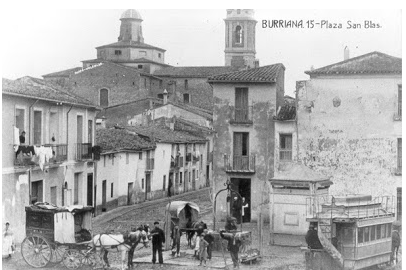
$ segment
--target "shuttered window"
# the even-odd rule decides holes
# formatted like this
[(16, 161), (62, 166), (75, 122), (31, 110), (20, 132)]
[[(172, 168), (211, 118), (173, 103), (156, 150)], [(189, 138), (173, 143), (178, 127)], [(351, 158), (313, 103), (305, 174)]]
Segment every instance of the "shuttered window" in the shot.
[(280, 146), (279, 150), (280, 154), (280, 160), (292, 160), (292, 134), (280, 134)]

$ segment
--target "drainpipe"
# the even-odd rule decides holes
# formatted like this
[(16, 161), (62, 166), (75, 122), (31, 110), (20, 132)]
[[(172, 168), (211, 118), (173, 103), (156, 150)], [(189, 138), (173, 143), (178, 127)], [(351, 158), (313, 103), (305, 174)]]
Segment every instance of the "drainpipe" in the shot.
[[(37, 99), (36, 101), (29, 106), (29, 140), (29, 145), (31, 145), (31, 139), (32, 135), (31, 128), (31, 112), (32, 108), (39, 100)], [(32, 194), (31, 193), (31, 179), (32, 169), (31, 166), (28, 172), (28, 179), (29, 197), (29, 204), (31, 205)]]

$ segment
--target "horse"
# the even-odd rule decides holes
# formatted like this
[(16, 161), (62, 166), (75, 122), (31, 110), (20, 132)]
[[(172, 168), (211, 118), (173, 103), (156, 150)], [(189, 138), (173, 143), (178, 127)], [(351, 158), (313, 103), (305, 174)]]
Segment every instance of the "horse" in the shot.
[(194, 236), (196, 232), (199, 237), (201, 233), (202, 233), (204, 229), (207, 229), (207, 224), (202, 221), (198, 222), (191, 222), (190, 219), (186, 225), (187, 232), (186, 230), (186, 237), (188, 242), (188, 246), (191, 247), (191, 243), (193, 236)]
[[(146, 248), (149, 242), (147, 232), (141, 227), (134, 232), (131, 232), (125, 235), (121, 234), (98, 234), (94, 236), (91, 243), (96, 250), (100, 252), (100, 257), (103, 258), (104, 266), (110, 267), (107, 256), (109, 251), (114, 252), (121, 252), (121, 260), (122, 262), (121, 269), (124, 270), (125, 256), (133, 247), (133, 253), (136, 246), (141, 242)], [(130, 258), (130, 253), (129, 255), (128, 268), (132, 267), (132, 254), (131, 255), (131, 261)]]

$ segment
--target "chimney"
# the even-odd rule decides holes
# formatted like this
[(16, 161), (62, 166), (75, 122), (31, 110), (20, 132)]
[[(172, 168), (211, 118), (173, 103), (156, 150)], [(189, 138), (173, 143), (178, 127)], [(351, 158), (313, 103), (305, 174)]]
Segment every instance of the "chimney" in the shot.
[(163, 96), (163, 103), (164, 105), (167, 104), (168, 100), (168, 93), (166, 89), (164, 89)]
[(344, 49), (344, 61), (349, 59), (350, 57), (350, 52), (348, 47), (346, 46)]
[(254, 66), (255, 68), (259, 68), (259, 59), (255, 59)]

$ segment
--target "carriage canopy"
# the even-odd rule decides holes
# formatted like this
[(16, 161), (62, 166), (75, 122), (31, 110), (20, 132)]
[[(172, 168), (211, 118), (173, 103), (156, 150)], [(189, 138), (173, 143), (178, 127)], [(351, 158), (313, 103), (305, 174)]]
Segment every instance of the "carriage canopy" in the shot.
[(166, 209), (169, 213), (173, 222), (179, 226), (181, 228), (186, 228), (186, 225), (190, 219), (191, 223), (192, 222), (198, 221), (198, 217), (200, 210), (197, 204), (192, 202), (180, 201), (174, 201), (168, 204), (167, 203)]

